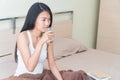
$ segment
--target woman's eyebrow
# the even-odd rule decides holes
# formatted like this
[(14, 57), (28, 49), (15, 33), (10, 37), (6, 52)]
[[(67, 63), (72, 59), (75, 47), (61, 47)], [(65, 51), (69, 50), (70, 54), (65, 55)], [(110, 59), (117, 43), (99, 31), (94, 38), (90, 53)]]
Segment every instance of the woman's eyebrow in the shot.
[(51, 18), (44, 17), (40, 17), (43, 18), (49, 19)]

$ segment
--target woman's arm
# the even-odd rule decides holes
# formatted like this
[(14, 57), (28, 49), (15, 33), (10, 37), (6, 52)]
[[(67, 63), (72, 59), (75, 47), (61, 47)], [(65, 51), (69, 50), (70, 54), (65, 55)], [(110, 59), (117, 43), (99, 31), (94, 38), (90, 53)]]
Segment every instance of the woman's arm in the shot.
[(48, 43), (48, 60), (49, 66), (52, 72), (57, 79), (58, 80), (63, 80), (61, 74), (60, 74), (58, 69), (56, 65), (54, 60), (53, 49), (53, 43)]
[(30, 53), (29, 46), (29, 42), (26, 32), (22, 32), (22, 34), (21, 32), (17, 39), (17, 46), (20, 52), (25, 65), (28, 71), (32, 72), (32, 70), (33, 72), (39, 60), (39, 58), (43, 44), (45, 41), (42, 39), (39, 40), (34, 51), (32, 55)]

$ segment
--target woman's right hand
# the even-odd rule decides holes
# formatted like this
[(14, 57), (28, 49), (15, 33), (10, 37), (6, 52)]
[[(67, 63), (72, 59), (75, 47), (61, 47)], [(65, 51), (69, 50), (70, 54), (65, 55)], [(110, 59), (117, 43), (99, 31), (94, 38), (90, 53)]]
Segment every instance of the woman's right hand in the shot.
[(46, 43), (48, 40), (52, 40), (54, 37), (54, 35), (52, 31), (48, 31), (46, 32), (42, 35), (42, 36), (40, 40), (42, 43)]
[(44, 33), (43, 33), (42, 37), (39, 39), (40, 43), (44, 43), (43, 44), (48, 41), (48, 33), (46, 32)]

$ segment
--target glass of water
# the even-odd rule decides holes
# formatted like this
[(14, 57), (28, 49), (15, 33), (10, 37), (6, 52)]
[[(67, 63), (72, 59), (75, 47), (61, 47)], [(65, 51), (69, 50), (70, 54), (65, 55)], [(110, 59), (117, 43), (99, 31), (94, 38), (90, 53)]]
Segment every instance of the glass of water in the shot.
[[(50, 32), (51, 35), (53, 33), (51, 28), (49, 28), (48, 27), (47, 32)], [(51, 39), (46, 42), (48, 43), (53, 43), (53, 39)]]

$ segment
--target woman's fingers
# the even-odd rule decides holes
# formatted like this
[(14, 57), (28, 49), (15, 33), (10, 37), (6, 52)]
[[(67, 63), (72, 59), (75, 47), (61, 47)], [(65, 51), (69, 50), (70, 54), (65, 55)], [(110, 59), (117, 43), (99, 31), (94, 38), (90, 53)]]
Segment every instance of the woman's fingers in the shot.
[(48, 39), (53, 39), (54, 38), (54, 34), (53, 31), (47, 31)]

